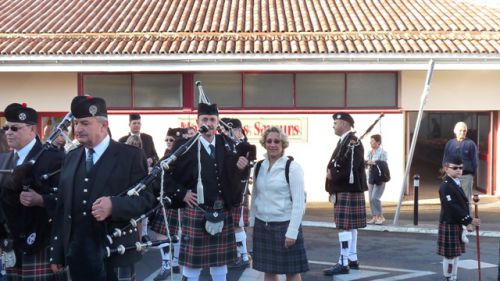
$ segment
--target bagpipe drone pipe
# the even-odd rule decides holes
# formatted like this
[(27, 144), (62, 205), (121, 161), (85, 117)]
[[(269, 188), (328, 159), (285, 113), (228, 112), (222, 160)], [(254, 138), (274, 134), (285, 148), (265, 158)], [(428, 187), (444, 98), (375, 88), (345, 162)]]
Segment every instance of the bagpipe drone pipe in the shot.
[[(163, 187), (160, 187), (160, 196), (157, 198), (158, 202), (153, 208), (142, 214), (134, 218), (130, 219), (129, 223), (120, 228), (116, 228), (106, 231), (106, 240), (109, 244), (106, 248), (106, 252), (108, 256), (114, 253), (123, 254), (128, 250), (136, 250), (140, 251), (144, 248), (151, 247), (164, 243), (168, 243), (168, 241), (160, 241), (159, 244), (150, 245), (149, 243), (140, 243), (138, 242), (133, 245), (116, 245), (116, 239), (129, 235), (137, 235), (138, 230), (137, 228), (139, 223), (154, 213), (161, 209), (165, 209), (170, 207), (173, 201), (167, 196), (163, 194)], [(155, 164), (149, 174), (143, 178), (137, 183), (130, 188), (123, 191), (116, 196), (139, 196), (141, 191), (143, 191), (155, 181), (163, 177), (163, 172), (170, 170), (170, 165), (176, 161), (181, 156), (187, 152), (196, 143), (203, 133), (208, 132), (208, 127), (205, 125), (199, 127), (198, 133), (181, 146), (165, 159)], [(178, 237), (172, 236), (171, 239), (177, 241)]]

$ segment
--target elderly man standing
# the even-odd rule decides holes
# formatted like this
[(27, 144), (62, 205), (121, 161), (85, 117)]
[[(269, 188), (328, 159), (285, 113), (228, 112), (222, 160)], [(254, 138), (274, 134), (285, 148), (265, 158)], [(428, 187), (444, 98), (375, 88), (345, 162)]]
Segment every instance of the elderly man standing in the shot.
[(0, 174), (1, 206), (5, 215), (6, 223), (2, 223), (3, 227), (1, 237), (13, 240), (17, 262), (15, 266), (7, 269), (7, 280), (64, 280), (66, 273), (54, 274), (51, 270), (48, 256), (49, 252), (49, 243), (52, 221), (56, 207), (56, 197), (54, 192), (59, 180), (58, 175), (51, 176), (46, 180), (41, 180), (41, 175), (52, 173), (60, 168), (64, 157), (64, 152), (53, 149), (44, 149), (37, 135), (37, 112), (24, 104), (13, 103), (6, 107), (4, 111), (7, 122), (3, 128), (5, 132), (8, 145), (13, 151), (0, 154), (0, 170), (15, 169), (13, 174)]
[(53, 249), (51, 255), (52, 271), (57, 272), (62, 269), (64, 264), (68, 265), (72, 281), (89, 281), (132, 280), (134, 276), (134, 263), (140, 259), (141, 253), (129, 250), (122, 255), (116, 255), (106, 258), (105, 247), (115, 248), (119, 245), (130, 246), (139, 241), (136, 234), (128, 234), (115, 238), (111, 246), (106, 238), (107, 232), (116, 228), (121, 229), (128, 224), (129, 220), (142, 214), (151, 209), (154, 203), (154, 196), (148, 190), (141, 192), (139, 196), (117, 196), (138, 182), (147, 175), (147, 167), (145, 155), (139, 148), (113, 141), (108, 134), (108, 125), (106, 103), (102, 98), (87, 96), (77, 96), (72, 100), (71, 109), (75, 119), (74, 133), (81, 146), (69, 152), (61, 170), (60, 191), (52, 239)]
[(354, 121), (349, 113), (340, 112), (333, 115), (334, 123), (333, 127), (335, 133), (340, 139), (332, 155), (327, 167), (327, 176), (325, 188), (334, 204), (334, 217), (337, 229), (339, 229), (340, 255), (338, 263), (322, 272), (326, 275), (348, 274), (350, 269), (359, 269), (359, 264), (357, 254), (357, 229), (366, 227), (366, 213), (364, 192), (368, 190), (365, 171), (364, 160), (364, 149), (362, 144), (353, 131)]
[(465, 122), (457, 122), (454, 128), (454, 133), (456, 138), (448, 141), (444, 149), (443, 164), (444, 165), (445, 159), (456, 158), (460, 158), (463, 163), (463, 172), (460, 178), (460, 184), (465, 193), (468, 201), (471, 203), (474, 177), (476, 173), (478, 165), (478, 150), (476, 144), (470, 139), (466, 137), (467, 133), (467, 126)]

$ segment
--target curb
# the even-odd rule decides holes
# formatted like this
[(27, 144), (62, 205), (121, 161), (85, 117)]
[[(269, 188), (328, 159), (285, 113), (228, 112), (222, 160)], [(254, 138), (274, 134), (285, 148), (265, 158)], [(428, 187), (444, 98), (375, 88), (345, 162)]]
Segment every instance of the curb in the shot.
[[(416, 226), (394, 225), (367, 225), (367, 227), (358, 230), (374, 231), (387, 232), (406, 233), (427, 234), (437, 234), (438, 232), (437, 227), (423, 226), (418, 227)], [(332, 228), (336, 228), (335, 223), (326, 222), (308, 221), (303, 221), (302, 226), (313, 227)], [(496, 231), (480, 230), (479, 235), (481, 237), (487, 237), (496, 238), (500, 237), (500, 231)], [(472, 236), (476, 236), (476, 232), (472, 232), (467, 235)]]

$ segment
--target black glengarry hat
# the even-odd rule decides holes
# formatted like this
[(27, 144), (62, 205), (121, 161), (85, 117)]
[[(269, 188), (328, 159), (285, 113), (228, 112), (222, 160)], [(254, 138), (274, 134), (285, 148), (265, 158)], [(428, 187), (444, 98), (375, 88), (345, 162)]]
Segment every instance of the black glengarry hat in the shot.
[(334, 114), (332, 116), (334, 120), (343, 120), (347, 122), (352, 126), (350, 127), (354, 127), (354, 120), (350, 114), (345, 112), (338, 112)]
[(182, 137), (183, 129), (184, 128), (169, 128), (167, 132), (167, 136), (169, 136), (177, 139)]
[(21, 104), (17, 103), (12, 103), (5, 108), (4, 112), (6, 120), (9, 122), (23, 123), (31, 125), (37, 125), (37, 119), (38, 115), (36, 111), (32, 108), (28, 107), (26, 103)]
[(218, 112), (217, 104), (213, 104), (199, 103), (198, 106), (198, 116), (201, 115), (216, 115), (220, 114)]
[(139, 114), (130, 114), (129, 117), (129, 121), (140, 120), (141, 120), (141, 115)]
[(242, 128), (242, 124), (240, 120), (235, 118), (227, 122), (229, 126), (231, 126), (233, 128)]
[(104, 99), (98, 97), (86, 96), (77, 96), (72, 100), (71, 107), (71, 111), (75, 118), (79, 118), (94, 117), (98, 116), (107, 117), (107, 112), (106, 103)]

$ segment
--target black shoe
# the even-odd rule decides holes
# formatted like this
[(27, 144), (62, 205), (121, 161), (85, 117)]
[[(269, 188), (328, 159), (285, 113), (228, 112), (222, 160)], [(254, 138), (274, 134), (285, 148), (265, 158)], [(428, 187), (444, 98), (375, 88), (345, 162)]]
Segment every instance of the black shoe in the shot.
[(160, 269), (160, 270), (156, 277), (154, 277), (153, 281), (158, 281), (167, 280), (169, 275), (170, 275), (170, 268), (167, 268), (163, 266)]
[(173, 273), (178, 274), (180, 273), (180, 267), (178, 266), (173, 266), (172, 269)]
[(348, 263), (348, 265), (350, 269), (359, 270), (359, 264), (360, 264), (358, 260), (354, 261), (349, 260)]
[(243, 258), (241, 257), (239, 257), (236, 262), (233, 263), (228, 265), (228, 268), (246, 268), (250, 266), (250, 260), (243, 260)]
[(143, 243), (147, 243), (151, 241), (150, 237), (146, 234), (147, 235), (142, 236), (141, 238), (141, 242)]
[(340, 264), (336, 263), (333, 267), (329, 268), (323, 270), (323, 274), (327, 276), (329, 276), (341, 274), (348, 274), (349, 272), (349, 268), (348, 266), (344, 266)]

